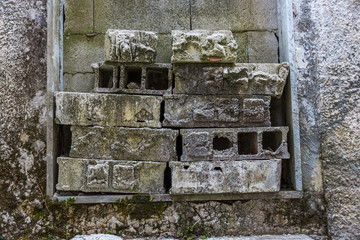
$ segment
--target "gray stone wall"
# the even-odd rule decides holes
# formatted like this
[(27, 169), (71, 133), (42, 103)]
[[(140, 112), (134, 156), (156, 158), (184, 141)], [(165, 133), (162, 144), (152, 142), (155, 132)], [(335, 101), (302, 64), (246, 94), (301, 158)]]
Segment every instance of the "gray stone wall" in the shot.
[[(57, 203), (45, 198), (46, 165), (45, 158), (46, 141), (45, 104), (46, 78), (46, 0), (1, 0), (0, 5), (0, 195), (0, 236), (9, 239), (67, 239), (78, 233), (104, 233), (108, 231), (129, 236), (146, 236), (161, 235), (166, 236), (195, 233), (211, 235), (238, 235), (300, 233), (319, 236), (329, 236), (333, 239), (358, 239), (360, 234), (359, 199), (359, 126), (359, 37), (359, 4), (357, 0), (336, 1), (332, 0), (294, 0), (295, 33), (301, 125), (302, 154), (305, 195), (304, 199), (284, 200), (257, 200), (226, 202), (176, 203), (143, 203), (135, 200), (113, 204), (75, 205), (69, 202)], [(229, 24), (244, 29), (234, 34), (241, 40), (247, 42), (254, 30), (260, 34), (265, 30), (259, 25), (272, 23), (268, 20), (245, 27), (236, 21), (223, 21), (221, 11), (230, 16), (229, 12), (236, 12), (242, 8), (232, 1), (190, 1), (192, 10), (200, 13), (191, 15), (193, 28), (206, 24), (224, 29)], [(64, 44), (79, 44), (84, 41), (94, 45), (94, 55), (102, 57), (102, 53), (95, 53), (98, 45), (100, 50), (103, 35), (85, 36), (87, 32), (102, 26), (93, 26), (81, 28), (82, 32), (64, 37)], [(91, 78), (90, 65), (74, 61), (67, 66), (75, 68), (64, 76), (81, 80), (70, 83), (82, 87), (84, 82), (78, 74)], [(166, 1), (161, 1), (154, 13), (168, 12)], [(87, 54), (80, 46), (68, 49), (75, 54)], [(201, 11), (201, 6), (212, 6), (215, 12)], [(265, 29), (266, 36), (277, 26)], [(260, 9), (254, 16), (260, 16), (265, 11)], [(248, 47), (244, 56), (248, 56), (252, 48)], [(166, 18), (160, 18), (160, 23), (167, 23)], [(163, 39), (170, 39), (167, 34), (163, 33)], [(90, 17), (97, 15), (82, 11)], [(95, 62), (84, 55), (86, 61)], [(258, 3), (271, 1), (248, 1)], [(221, 2), (227, 7), (216, 5)], [(95, 0), (92, 4), (97, 5), (99, 1)], [(143, 14), (144, 10), (139, 9), (139, 14)], [(252, 61), (249, 56), (245, 61)], [(196, 226), (192, 231), (189, 226)], [(82, 66), (90, 68), (82, 70)]]

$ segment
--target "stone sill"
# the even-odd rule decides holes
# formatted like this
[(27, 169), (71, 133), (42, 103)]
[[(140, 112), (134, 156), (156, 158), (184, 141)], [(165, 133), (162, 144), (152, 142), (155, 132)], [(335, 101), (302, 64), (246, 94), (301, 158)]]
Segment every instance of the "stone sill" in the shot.
[[(240, 200), (263, 199), (299, 199), (303, 197), (303, 193), (300, 191), (283, 190), (285, 191), (281, 191), (273, 193), (253, 193), (231, 194), (186, 194), (182, 195), (166, 194), (156, 194), (150, 195), (150, 201), (155, 202), (167, 202), (186, 201), (190, 201), (194, 202), (199, 201), (231, 201)], [(98, 195), (76, 196), (63, 196), (55, 193), (53, 197), (54, 201), (55, 200), (63, 201), (72, 198), (75, 200), (74, 204), (83, 204), (106, 203), (114, 203), (119, 200), (126, 199), (130, 199), (135, 196), (139, 197), (139, 194), (135, 195)]]

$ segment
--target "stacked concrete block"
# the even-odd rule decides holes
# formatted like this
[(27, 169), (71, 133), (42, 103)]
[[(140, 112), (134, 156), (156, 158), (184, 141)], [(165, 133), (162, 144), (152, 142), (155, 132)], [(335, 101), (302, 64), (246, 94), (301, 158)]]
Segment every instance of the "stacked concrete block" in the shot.
[(146, 161), (142, 162), (136, 161), (126, 161), (104, 160), (59, 157), (57, 161), (59, 165), (59, 180), (57, 185), (57, 189), (63, 191), (103, 192), (143, 193), (166, 193), (163, 185), (164, 179), (164, 172), (166, 168), (166, 163), (162, 162), (150, 162)]
[(172, 71), (171, 64), (159, 63), (155, 63), (158, 38), (158, 33), (146, 31), (124, 30), (109, 29), (106, 33), (105, 38), (105, 61), (92, 64), (95, 74), (95, 92), (112, 93), (146, 94), (153, 95), (162, 95), (165, 93), (171, 93), (172, 79)]
[(171, 64), (155, 63), (158, 37), (156, 32), (108, 29), (105, 36), (104, 61), (92, 64), (95, 74), (94, 93), (56, 93), (56, 123), (63, 125), (70, 125), (71, 142), (67, 145), (68, 155), (58, 158), (59, 176), (57, 187), (59, 191), (130, 193), (213, 194), (236, 193), (273, 192), (280, 191), (281, 162), (290, 158), (287, 143), (288, 127), (272, 127), (271, 122), (270, 106), (272, 98), (279, 98), (282, 94), (289, 71), (289, 64), (244, 64), (236, 63), (238, 46), (231, 31), (219, 30), (193, 30), (189, 31), (177, 30), (172, 32), (173, 52)]

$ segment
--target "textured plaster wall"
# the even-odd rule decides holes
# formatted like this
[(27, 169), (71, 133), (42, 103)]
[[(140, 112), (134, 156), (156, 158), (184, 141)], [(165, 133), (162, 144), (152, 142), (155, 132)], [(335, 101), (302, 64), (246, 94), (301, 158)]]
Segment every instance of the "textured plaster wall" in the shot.
[(21, 236), (30, 239), (46, 239), (69, 238), (77, 233), (111, 232), (137, 236), (172, 235), (191, 231), (190, 227), (197, 223), (196, 232), (211, 235), (267, 234), (300, 233), (321, 236), (329, 235), (334, 239), (358, 239), (360, 230), (359, 175), (360, 130), (359, 117), (360, 106), (359, 55), (359, 4), (357, 0), (316, 0), (312, 1), (294, 0), (295, 33), (299, 88), (302, 151), (305, 198), (297, 200), (252, 200), (248, 201), (159, 204), (120, 203), (116, 204), (76, 205), (69, 203), (56, 203), (46, 200), (44, 191), (46, 175), (45, 152), (46, 30), (46, 1), (1, 0), (0, 5), (0, 208), (0, 235), (8, 239), (17, 239)]

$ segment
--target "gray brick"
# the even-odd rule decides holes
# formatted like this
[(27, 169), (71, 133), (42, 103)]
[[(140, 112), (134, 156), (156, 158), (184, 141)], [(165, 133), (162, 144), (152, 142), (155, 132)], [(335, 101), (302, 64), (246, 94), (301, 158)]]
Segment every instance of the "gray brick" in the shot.
[(80, 158), (111, 159), (143, 161), (170, 161), (177, 160), (176, 149), (176, 138), (179, 132), (177, 130), (165, 129), (133, 128), (103, 127), (89, 127), (71, 126), (72, 140), (70, 153), (70, 157)]
[(278, 63), (279, 59), (278, 58), (278, 41), (276, 36), (275, 33), (271, 32), (248, 32), (248, 43), (249, 45), (248, 50), (249, 58), (249, 62), (254, 63)]
[(93, 19), (93, 10), (94, 6), (93, 4), (93, 0), (66, 0), (64, 5), (65, 7), (65, 16), (64, 29), (65, 27), (64, 34), (85, 34), (94, 32)]
[(221, 30), (223, 29), (235, 31), (256, 30), (268, 30), (277, 29), (277, 7), (276, 0), (244, 0), (240, 1), (236, 0), (227, 0), (223, 1), (215, 0), (192, 0), (191, 6), (192, 18), (192, 29), (202, 29)]
[(109, 29), (131, 29), (152, 31), (156, 31), (160, 33), (169, 33), (174, 29), (179, 29), (184, 30), (190, 28), (190, 8), (188, 0), (179, 0), (175, 1), (171, 0), (156, 1), (148, 0), (138, 1), (116, 0), (94, 0), (95, 10), (94, 14), (95, 18), (95, 32), (105, 33)]
[(99, 62), (104, 60), (104, 35), (100, 34), (93, 37), (88, 37), (85, 35), (78, 35), (64, 36), (64, 49), (63, 53), (64, 69), (64, 73), (92, 73), (93, 71), (90, 65), (95, 62)]
[(266, 192), (275, 192), (280, 190), (281, 160), (277, 159), (272, 160), (252, 161), (223, 161), (209, 162), (205, 161), (195, 162), (171, 162), (170, 167), (172, 170), (172, 187), (170, 191), (171, 194), (202, 194), (225, 193), (243, 193)]
[(60, 124), (69, 125), (78, 125), (87, 126), (91, 125), (110, 126), (148, 127), (156, 128), (161, 127), (160, 118), (160, 110), (162, 97), (152, 96), (122, 95), (117, 95), (90, 93), (71, 93), (59, 92), (55, 94), (56, 102), (56, 122)]

